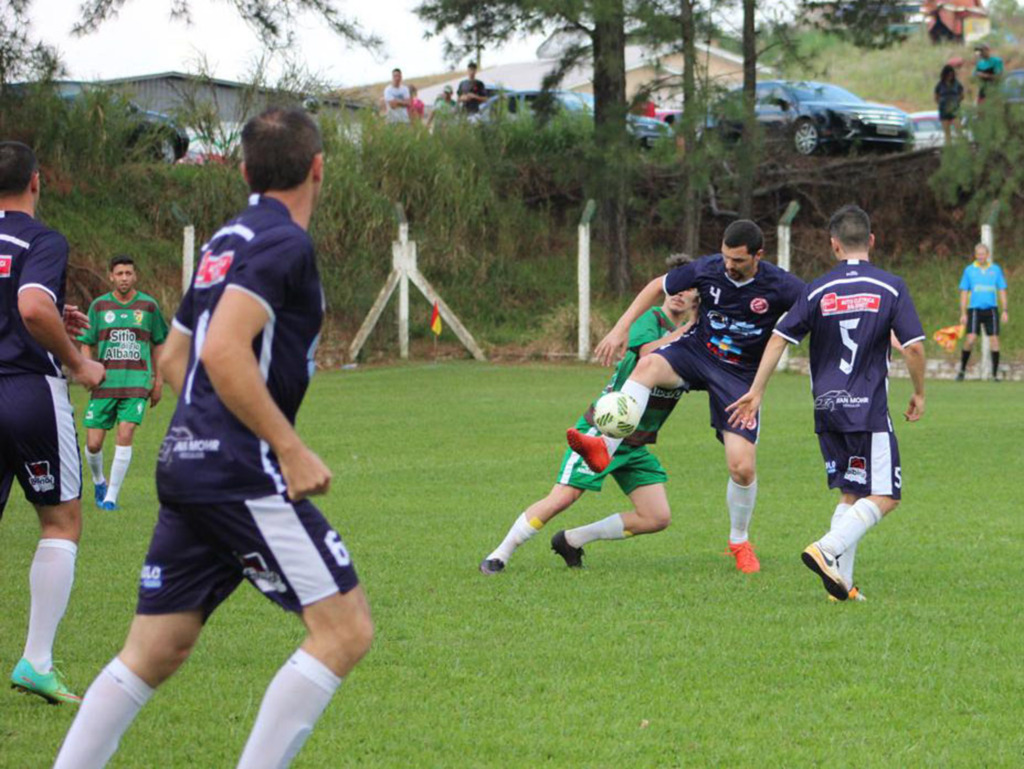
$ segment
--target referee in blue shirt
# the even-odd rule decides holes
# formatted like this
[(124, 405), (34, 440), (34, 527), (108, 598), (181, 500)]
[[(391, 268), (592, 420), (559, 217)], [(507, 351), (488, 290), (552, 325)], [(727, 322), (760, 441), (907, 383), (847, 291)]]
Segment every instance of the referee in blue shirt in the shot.
[[(960, 284), (960, 323), (966, 325), (967, 334), (963, 345), (960, 370), (957, 375), (957, 382), (964, 379), (967, 364), (979, 330), (983, 328), (990, 339), (993, 380), (998, 382), (999, 352), (999, 332), (1000, 322), (1008, 322), (1007, 282), (1001, 268), (992, 262), (989, 247), (979, 242), (974, 251), (975, 261), (965, 268)], [(998, 312), (997, 294), (1002, 306), (1001, 318)]]

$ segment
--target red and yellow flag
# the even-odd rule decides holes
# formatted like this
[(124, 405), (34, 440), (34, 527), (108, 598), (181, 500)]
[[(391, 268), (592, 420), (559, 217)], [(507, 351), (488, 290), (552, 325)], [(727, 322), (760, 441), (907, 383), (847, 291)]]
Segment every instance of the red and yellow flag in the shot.
[(439, 305), (437, 301), (435, 301), (433, 307), (430, 324), (430, 329), (436, 336), (440, 336), (443, 327), (439, 309)]
[(933, 340), (942, 346), (947, 352), (951, 352), (955, 349), (957, 341), (964, 335), (965, 328), (964, 325), (956, 325), (947, 327), (940, 329), (933, 334)]

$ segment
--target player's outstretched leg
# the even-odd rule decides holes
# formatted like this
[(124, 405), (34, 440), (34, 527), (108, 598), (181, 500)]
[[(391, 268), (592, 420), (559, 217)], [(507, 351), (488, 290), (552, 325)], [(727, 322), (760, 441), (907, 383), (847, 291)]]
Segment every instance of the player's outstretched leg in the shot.
[(807, 547), (802, 555), (803, 562), (820, 576), (827, 592), (840, 600), (848, 599), (852, 584), (844, 579), (839, 565), (843, 557), (868, 531), (897, 506), (898, 501), (888, 496), (873, 496), (857, 499), (841, 517), (834, 516), (831, 530), (818, 541)]
[[(664, 359), (659, 356), (647, 356), (641, 360), (633, 374), (622, 387), (621, 392), (629, 395), (637, 402), (641, 414), (646, 410), (653, 385), (645, 384), (649, 380), (654, 380), (654, 385), (661, 384), (662, 380), (672, 384), (673, 388), (680, 386), (681, 381)], [(622, 443), (622, 439), (616, 439), (601, 435), (588, 435), (574, 428), (567, 430), (567, 442), (572, 449), (581, 456), (594, 473), (602, 473), (611, 462), (611, 458)], [(647, 362), (653, 358), (657, 358), (657, 365), (652, 366)]]
[(53, 666), (52, 649), (59, 624), (65, 613), (74, 581), (77, 545), (81, 532), (80, 500), (73, 500), (56, 506), (36, 508), (43, 531), (32, 564), (29, 577), (31, 598), (29, 625), (23, 656), (11, 673), (11, 686), (17, 689), (40, 696), (53, 703), (64, 702), (78, 704), (81, 698), (68, 689), (59, 672)]
[(760, 571), (760, 564), (753, 547), (749, 540), (749, 528), (755, 506), (757, 493), (756, 464), (756, 445), (739, 434), (724, 431), (722, 435), (730, 478), (727, 484), (726, 500), (730, 521), (730, 530), (728, 551), (735, 559), (737, 569), (744, 573), (755, 573)]
[(580, 489), (557, 483), (545, 498), (534, 503), (517, 518), (499, 546), (480, 563), (479, 570), (486, 575), (493, 575), (503, 571), (515, 550), (531, 538), (552, 518), (572, 505), (584, 492)]
[(100, 673), (87, 690), (78, 713), (63, 743), (53, 769), (102, 769), (116, 751), (121, 737), (160, 684), (172, 675), (188, 657), (202, 629), (203, 619), (200, 610), (162, 615), (136, 615), (123, 649)]
[(609, 466), (614, 449), (609, 450), (608, 443), (620, 444), (622, 440), (615, 440), (599, 435), (588, 435), (575, 428), (568, 428), (567, 433), (567, 443), (572, 450), (581, 456), (591, 470), (596, 473), (601, 473)]
[(369, 650), (373, 636), (373, 626), (367, 601), (361, 587), (356, 587), (347, 593), (334, 595), (305, 607), (302, 616), (310, 634), (302, 645), (277, 673), (266, 692), (258, 715), (238, 765), (238, 769), (261, 769), (265, 767), (287, 767), (299, 752), (345, 676)]

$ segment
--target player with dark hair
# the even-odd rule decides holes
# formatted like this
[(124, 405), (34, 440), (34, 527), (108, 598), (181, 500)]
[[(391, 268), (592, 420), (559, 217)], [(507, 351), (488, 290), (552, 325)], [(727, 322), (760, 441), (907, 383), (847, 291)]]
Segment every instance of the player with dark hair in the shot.
[(79, 702), (53, 666), (52, 650), (56, 632), (67, 606), (74, 578), (77, 547), (81, 534), (81, 472), (74, 415), (61, 365), (89, 389), (103, 381), (103, 367), (80, 354), (71, 337), (85, 327), (86, 317), (65, 302), (68, 244), (61, 234), (42, 225), (34, 218), (40, 194), (40, 177), (34, 152), (23, 143), (0, 141), (0, 436), (0, 518), (16, 477), (40, 521), (41, 535), (29, 574), (31, 606), (24, 654), (11, 673), (12, 686), (54, 702)]
[[(155, 407), (162, 396), (162, 379), (154, 364), (167, 337), (167, 325), (155, 298), (135, 289), (138, 278), (134, 261), (129, 255), (119, 255), (111, 258), (109, 278), (115, 289), (94, 300), (89, 309), (89, 328), (78, 337), (86, 356), (101, 361), (107, 373), (103, 385), (93, 392), (83, 421), (87, 431), (85, 456), (93, 481), (96, 506), (106, 510), (118, 510), (118, 496), (131, 462), (135, 428), (142, 423), (148, 401)], [(103, 446), (107, 431), (116, 427), (116, 447), (108, 485), (104, 472)]]
[(306, 497), (328, 492), (332, 473), (295, 433), (294, 422), (314, 369), (314, 357), (324, 313), (323, 292), (308, 226), (322, 187), (324, 167), (319, 127), (301, 110), (271, 109), (248, 121), (242, 132), (243, 172), (251, 191), (248, 208), (215, 233), (205, 246), (191, 285), (176, 313), (159, 367), (180, 398), (159, 455), (157, 486), (161, 507), (141, 576), (137, 612), (123, 648), (93, 682), (57, 759), (55, 767), (103, 767), (115, 751), (121, 736), (153, 693), (187, 659), (211, 613), (245, 579), (286, 610), (300, 614), (309, 634), (269, 685), (238, 767), (286, 767), (299, 751), (343, 679), (369, 649), (373, 633), (368, 605), (346, 548), (338, 533)]
[(855, 205), (837, 210), (830, 222), (830, 246), (840, 265), (808, 285), (790, 311), (779, 321), (766, 348), (750, 391), (730, 405), (730, 423), (739, 426), (758, 412), (766, 386), (788, 343), (797, 344), (810, 333), (810, 356), (815, 422), (829, 487), (840, 490), (840, 502), (834, 511), (829, 532), (806, 548), (801, 556), (806, 566), (819, 575), (829, 595), (838, 600), (865, 600), (852, 580), (856, 546), (866, 532), (899, 504), (903, 480), (897, 442), (887, 407), (888, 375), (892, 336), (900, 343), (914, 389), (904, 418), (916, 422), (924, 413), (925, 336), (908, 289), (903, 280), (873, 265), (868, 259), (874, 240), (868, 215)]
[[(759, 572), (760, 566), (748, 534), (757, 494), (756, 447), (760, 426), (759, 415), (754, 415), (742, 425), (732, 425), (724, 408), (749, 388), (772, 327), (780, 316), (790, 308), (805, 284), (778, 266), (763, 262), (763, 235), (758, 225), (748, 220), (737, 220), (727, 227), (720, 252), (676, 268), (647, 284), (594, 352), (605, 366), (622, 356), (628, 341), (628, 330), (632, 322), (656, 302), (662, 291), (670, 294), (696, 287), (700, 296), (699, 322), (693, 332), (641, 360), (621, 391), (635, 398), (642, 411), (647, 408), (653, 388), (703, 390), (708, 391), (712, 425), (724, 447), (729, 476), (725, 495), (731, 523), (728, 548), (741, 572)], [(622, 441), (604, 436), (589, 436), (570, 428), (567, 440), (595, 472), (602, 472)]]

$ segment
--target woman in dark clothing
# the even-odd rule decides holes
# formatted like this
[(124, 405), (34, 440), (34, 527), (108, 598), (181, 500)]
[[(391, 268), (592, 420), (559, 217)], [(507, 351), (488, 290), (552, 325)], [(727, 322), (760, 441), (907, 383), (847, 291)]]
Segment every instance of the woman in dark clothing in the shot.
[(964, 97), (964, 88), (957, 78), (955, 68), (947, 63), (941, 71), (940, 78), (934, 90), (934, 97), (938, 107), (939, 117), (944, 130), (946, 144), (950, 143), (952, 136), (952, 127), (959, 117), (960, 105)]

